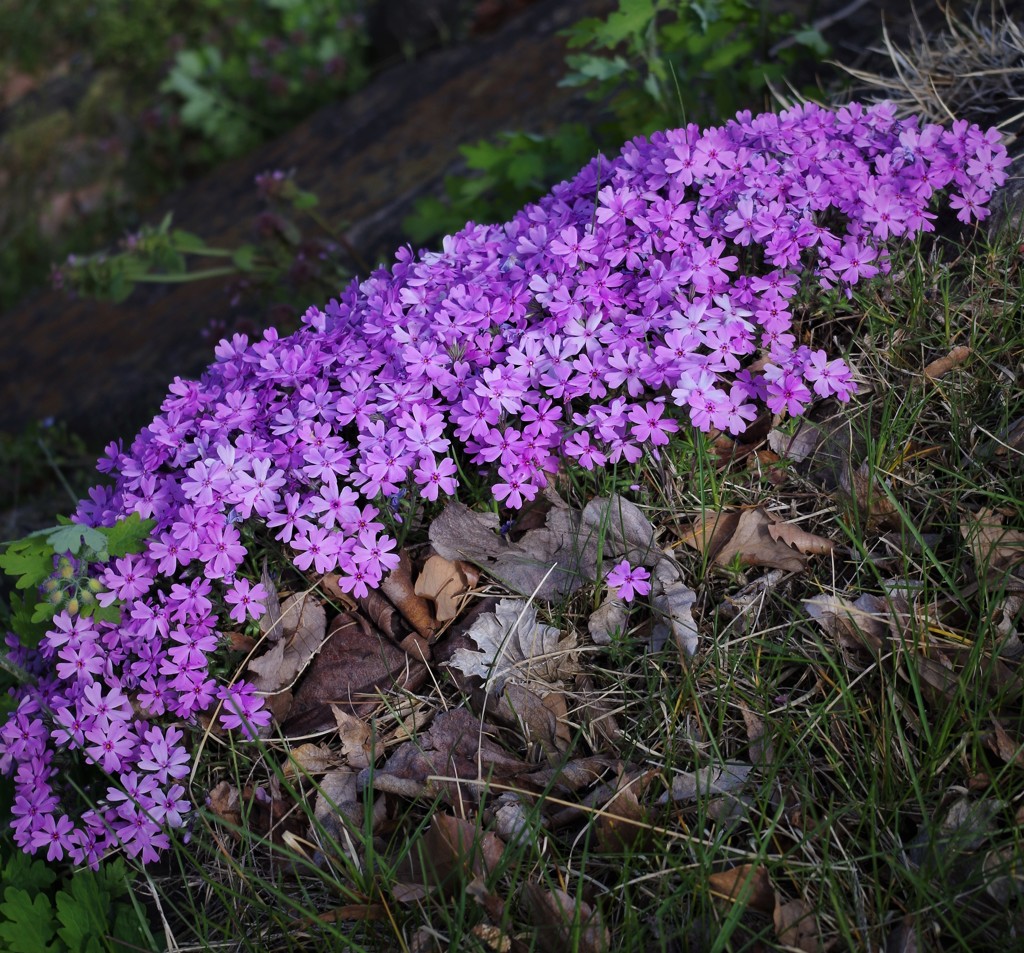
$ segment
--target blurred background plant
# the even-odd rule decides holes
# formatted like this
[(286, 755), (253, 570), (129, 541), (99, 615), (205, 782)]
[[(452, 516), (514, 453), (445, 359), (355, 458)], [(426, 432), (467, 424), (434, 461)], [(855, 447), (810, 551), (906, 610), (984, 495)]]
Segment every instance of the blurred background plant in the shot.
[[(586, 88), (590, 99), (607, 105), (607, 119), (599, 124), (566, 123), (550, 137), (519, 131), (462, 147), (467, 172), (446, 178), (443, 197), (424, 197), (403, 224), (413, 242), (423, 243), (461, 228), (466, 221), (496, 222), (505, 220), (525, 203), (535, 200), (557, 182), (568, 178), (598, 151), (615, 150), (632, 137), (693, 122), (705, 125), (745, 109), (767, 109), (772, 85), (810, 73), (829, 53), (829, 47), (818, 29), (800, 23), (792, 13), (779, 12), (766, 0), (622, 0), (606, 19), (586, 18), (565, 32), (569, 50), (562, 85)], [(802, 90), (813, 96), (814, 86)]]
[(159, 0), (70, 0), (55, 5), (39, 0), (16, 0), (0, 6), (0, 152), (0, 308), (10, 306), (28, 290), (43, 283), (53, 261), (112, 240), (117, 233), (136, 228), (159, 197), (220, 160), (240, 154), (295, 124), (316, 108), (361, 86), (368, 76), (368, 33), (359, 0), (188, 0), (170, 5)]

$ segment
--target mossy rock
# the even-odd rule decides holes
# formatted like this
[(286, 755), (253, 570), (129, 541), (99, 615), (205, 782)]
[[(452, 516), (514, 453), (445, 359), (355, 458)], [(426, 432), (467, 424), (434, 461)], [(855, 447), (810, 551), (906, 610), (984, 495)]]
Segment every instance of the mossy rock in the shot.
[(45, 164), (62, 142), (70, 136), (74, 129), (74, 119), (69, 110), (62, 108), (27, 122), (7, 132), (5, 148), (9, 159), (9, 166), (15, 175), (26, 173), (36, 169)]

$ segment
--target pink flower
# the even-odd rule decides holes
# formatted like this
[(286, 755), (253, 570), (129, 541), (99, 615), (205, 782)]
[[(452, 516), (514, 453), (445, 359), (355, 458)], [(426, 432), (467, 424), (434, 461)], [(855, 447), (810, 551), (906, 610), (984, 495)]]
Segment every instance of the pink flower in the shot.
[(606, 585), (624, 602), (631, 602), (635, 595), (642, 596), (648, 595), (651, 589), (649, 572), (643, 567), (632, 567), (627, 560), (623, 560), (606, 573)]

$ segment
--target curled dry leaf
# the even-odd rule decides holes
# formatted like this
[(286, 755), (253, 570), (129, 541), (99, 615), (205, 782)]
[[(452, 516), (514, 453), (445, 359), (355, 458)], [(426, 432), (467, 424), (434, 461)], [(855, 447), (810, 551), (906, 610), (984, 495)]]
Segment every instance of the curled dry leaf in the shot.
[(616, 790), (602, 806), (597, 821), (598, 846), (603, 852), (628, 853), (638, 850), (644, 850), (649, 846), (651, 830), (647, 823), (647, 810), (640, 804), (639, 797), (651, 779), (651, 772), (644, 770), (629, 772), (621, 770), (616, 782)]
[(971, 348), (966, 346), (959, 346), (954, 348), (945, 356), (935, 360), (926, 365), (923, 372), (925, 378), (930, 381), (937, 380), (953, 369), (962, 364), (972, 353)]
[(249, 680), (257, 691), (272, 694), (290, 687), (324, 644), (326, 628), (326, 614), (323, 607), (312, 593), (298, 593), (289, 597), (282, 606), (279, 618), (284, 636), (277, 641), (268, 652), (250, 661), (248, 669), (252, 676)]
[[(208, 798), (208, 805), (212, 813), (232, 827), (240, 827), (242, 822), (241, 806), (238, 789), (225, 780), (218, 783), (210, 792)], [(232, 831), (233, 835), (237, 836), (236, 832)]]
[(365, 808), (359, 799), (359, 791), (356, 779), (356, 773), (351, 767), (339, 767), (324, 775), (317, 785), (318, 791), (314, 808), (314, 815), (331, 837), (341, 844), (345, 844), (348, 840), (344, 836), (346, 824), (349, 828), (361, 829), (365, 819)]
[(619, 495), (614, 495), (608, 498), (596, 498), (588, 502), (582, 512), (582, 525), (589, 528), (593, 535), (603, 540), (603, 550), (605, 554), (614, 553), (614, 558), (625, 558), (634, 564), (650, 564), (653, 558), (661, 557), (655, 546), (656, 531), (653, 525), (643, 514), (639, 507)]
[(849, 465), (839, 470), (839, 487), (854, 503), (865, 524), (870, 528), (900, 526), (901, 522), (896, 508), (889, 498), (878, 476), (878, 470), (865, 459), (855, 470)]
[(604, 953), (610, 945), (611, 937), (608, 929), (604, 927), (599, 912), (582, 899), (575, 898), (556, 888), (548, 889), (528, 882), (523, 889), (523, 896), (530, 921), (534, 925), (536, 938), (542, 953), (564, 953), (568, 948), (583, 953)]
[(453, 887), (476, 878), (484, 878), (499, 867), (505, 847), (501, 839), (492, 832), (480, 830), (477, 825), (467, 820), (446, 814), (437, 813), (432, 817), (431, 824), (423, 838), (423, 861), (435, 885)]
[(579, 513), (562, 504), (553, 506), (545, 513), (546, 526), (530, 530), (518, 541), (510, 542), (498, 534), (497, 515), (476, 513), (460, 503), (449, 503), (429, 527), (429, 538), (436, 552), (452, 560), (464, 559), (482, 568), (512, 591), (547, 601), (558, 600), (595, 578), (598, 553), (598, 539), (588, 526), (581, 531)]
[(598, 608), (590, 616), (588, 623), (588, 630), (593, 641), (597, 645), (603, 646), (611, 644), (614, 635), (625, 632), (628, 615), (624, 604), (610, 593)]
[(542, 683), (550, 685), (561, 678), (570, 676), (577, 669), (575, 633), (560, 641), (560, 630), (537, 620), (536, 610), (530, 603), (520, 599), (501, 599), (493, 612), (481, 615), (467, 632), (479, 648), (478, 652), (460, 648), (452, 656), (448, 665), (467, 675), (476, 675), (483, 679), (489, 692), (500, 694), (509, 678), (521, 683)]
[(337, 725), (339, 738), (341, 742), (341, 753), (350, 767), (358, 769), (368, 767), (372, 759), (371, 730), (365, 722), (332, 704), (331, 708)]
[(399, 565), (386, 576), (381, 584), (380, 589), (394, 605), (402, 616), (420, 636), (428, 640), (432, 637), (437, 628), (437, 621), (428, 601), (416, 593), (412, 580), (412, 565), (407, 550), (401, 550)]
[(820, 940), (820, 933), (811, 908), (804, 900), (797, 899), (784, 903), (777, 900), (773, 915), (774, 924), (778, 941), (787, 948), (809, 953), (821, 953), (824, 949)]
[(986, 569), (1007, 570), (1024, 561), (1024, 532), (1003, 525), (1005, 517), (1003, 513), (985, 508), (974, 514), (967, 514), (961, 518), (960, 530), (969, 547), (979, 575), (984, 575)]
[(885, 600), (872, 594), (863, 594), (854, 602), (829, 594), (822, 594), (803, 601), (804, 608), (813, 619), (819, 623), (826, 633), (845, 648), (867, 648), (874, 652), (878, 651), (889, 637), (889, 608)]
[(416, 580), (414, 590), (416, 595), (426, 598), (434, 603), (437, 622), (445, 622), (455, 618), (459, 612), (465, 595), (475, 584), (480, 576), (473, 567), (459, 559), (457, 562), (436, 554), (427, 558)]
[(767, 436), (767, 443), (770, 449), (781, 457), (799, 463), (810, 457), (824, 438), (824, 434), (817, 425), (805, 419), (800, 419), (796, 431), (791, 435), (777, 429), (771, 430)]
[(276, 643), (284, 634), (281, 607), (276, 586), (269, 572), (266, 559), (264, 560), (261, 572), (261, 584), (266, 594), (263, 603), (265, 611), (259, 620), (260, 630), (269, 642)]
[(699, 643), (699, 632), (692, 612), (696, 601), (696, 592), (684, 584), (678, 568), (673, 561), (663, 557), (655, 566), (651, 605), (656, 621), (652, 631), (651, 639), (654, 650), (659, 650), (671, 634), (682, 659), (690, 658), (696, 653)]
[(682, 539), (684, 543), (706, 554), (716, 565), (727, 566), (738, 558), (741, 565), (770, 567), (790, 571), (800, 571), (805, 565), (809, 555), (832, 552), (833, 546), (830, 541), (806, 532), (795, 524), (783, 521), (762, 508), (710, 513), (696, 521)]
[(740, 788), (746, 781), (752, 769), (752, 765), (736, 762), (727, 762), (706, 768), (698, 768), (692, 772), (683, 772), (675, 775), (672, 780), (670, 790), (658, 798), (658, 804), (663, 805), (670, 801), (675, 802), (688, 801), (730, 793)]
[(311, 743), (305, 743), (291, 750), (284, 768), (284, 777), (293, 777), (297, 775), (317, 775), (325, 773), (338, 765), (338, 755), (326, 745)]
[(776, 898), (768, 872), (761, 864), (744, 864), (726, 870), (713, 873), (707, 879), (712, 896), (734, 903), (740, 903), (744, 906), (771, 916), (776, 909)]

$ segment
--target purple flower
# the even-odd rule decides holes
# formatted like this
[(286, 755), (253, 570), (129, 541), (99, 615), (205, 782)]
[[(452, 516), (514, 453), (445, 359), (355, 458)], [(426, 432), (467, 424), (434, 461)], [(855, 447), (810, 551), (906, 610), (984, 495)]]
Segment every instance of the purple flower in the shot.
[(246, 578), (237, 578), (232, 587), (225, 595), (225, 601), (233, 607), (230, 612), (230, 617), (238, 624), (244, 624), (248, 618), (257, 619), (267, 611), (264, 602), (268, 595), (263, 586), (258, 583), (254, 586)]
[(631, 602), (635, 596), (645, 596), (650, 593), (649, 572), (643, 567), (632, 567), (627, 560), (623, 560), (606, 573), (605, 579), (608, 586), (622, 602)]

